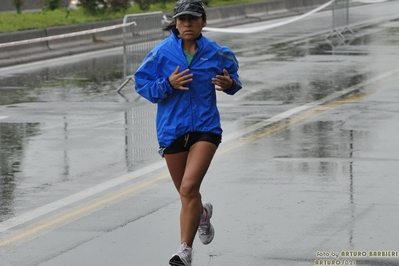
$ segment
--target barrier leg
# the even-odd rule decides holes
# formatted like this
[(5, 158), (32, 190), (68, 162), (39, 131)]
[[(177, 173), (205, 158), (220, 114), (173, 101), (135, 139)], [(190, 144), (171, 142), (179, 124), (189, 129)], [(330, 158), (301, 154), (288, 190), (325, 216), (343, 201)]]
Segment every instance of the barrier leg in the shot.
[(126, 86), (129, 81), (133, 79), (131, 77), (127, 77), (129, 78), (125, 78), (127, 79), (120, 85), (116, 91), (117, 91), (118, 94), (121, 90), (122, 90), (124, 86)]

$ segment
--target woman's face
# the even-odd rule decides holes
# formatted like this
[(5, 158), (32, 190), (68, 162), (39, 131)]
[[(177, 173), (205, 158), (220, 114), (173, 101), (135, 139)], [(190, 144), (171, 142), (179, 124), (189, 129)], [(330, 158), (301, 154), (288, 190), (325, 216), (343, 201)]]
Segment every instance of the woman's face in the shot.
[(192, 41), (196, 39), (200, 36), (202, 29), (202, 28), (206, 26), (206, 21), (204, 21), (202, 17), (197, 17), (190, 15), (183, 15), (176, 18), (176, 27), (180, 33), (179, 37), (184, 40), (187, 41)]

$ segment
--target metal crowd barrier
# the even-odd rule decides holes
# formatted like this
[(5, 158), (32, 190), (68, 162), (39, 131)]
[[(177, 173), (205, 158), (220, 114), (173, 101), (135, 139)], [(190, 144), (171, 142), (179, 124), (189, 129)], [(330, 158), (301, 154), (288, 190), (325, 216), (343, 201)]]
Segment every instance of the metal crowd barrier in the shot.
[(134, 72), (135, 72), (144, 58), (153, 47), (166, 37), (166, 32), (161, 29), (165, 26), (164, 14), (161, 12), (152, 12), (152, 13), (129, 15), (125, 15), (123, 22), (124, 25), (133, 24), (123, 28), (123, 52), (124, 74), (124, 81), (117, 90), (118, 93), (130, 80), (134, 82), (133, 77)]
[(342, 42), (346, 40), (346, 38), (344, 35), (345, 32), (348, 32), (354, 35), (354, 33), (349, 27), (349, 0), (335, 0), (332, 5), (332, 30), (326, 37), (327, 42), (331, 37), (337, 36)]

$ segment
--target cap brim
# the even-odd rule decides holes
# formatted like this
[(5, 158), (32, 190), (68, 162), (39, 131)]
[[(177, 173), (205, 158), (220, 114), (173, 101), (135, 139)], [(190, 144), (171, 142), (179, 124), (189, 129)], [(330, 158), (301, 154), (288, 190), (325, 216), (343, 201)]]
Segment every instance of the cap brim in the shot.
[(197, 17), (201, 17), (202, 15), (202, 14), (198, 12), (188, 11), (183, 11), (181, 12), (180, 12), (174, 15), (172, 18), (176, 18), (183, 15), (191, 15)]

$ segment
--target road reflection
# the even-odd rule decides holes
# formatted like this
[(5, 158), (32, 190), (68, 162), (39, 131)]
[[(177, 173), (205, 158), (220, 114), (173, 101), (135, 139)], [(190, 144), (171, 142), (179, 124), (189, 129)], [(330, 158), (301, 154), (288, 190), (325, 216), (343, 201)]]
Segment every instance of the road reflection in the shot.
[(9, 105), (21, 103), (37, 102), (80, 101), (110, 101), (110, 97), (114, 96), (111, 101), (119, 101), (122, 99), (114, 93), (119, 84), (123, 81), (123, 66), (121, 62), (123, 56), (113, 56), (111, 57), (96, 58), (89, 60), (83, 61), (76, 64), (69, 64), (49, 68), (45, 67), (29, 73), (15, 74), (0, 79), (0, 90), (1, 94), (0, 101), (0, 105)]
[(13, 207), (16, 196), (15, 190), (17, 189), (17, 185), (23, 183), (25, 177), (21, 173), (21, 168), (23, 167), (24, 155), (25, 149), (29, 142), (29, 138), (40, 134), (40, 123), (0, 123), (0, 169), (1, 173), (0, 186), (0, 193), (1, 197), (0, 204), (0, 222), (5, 220), (8, 218), (13, 216)]

